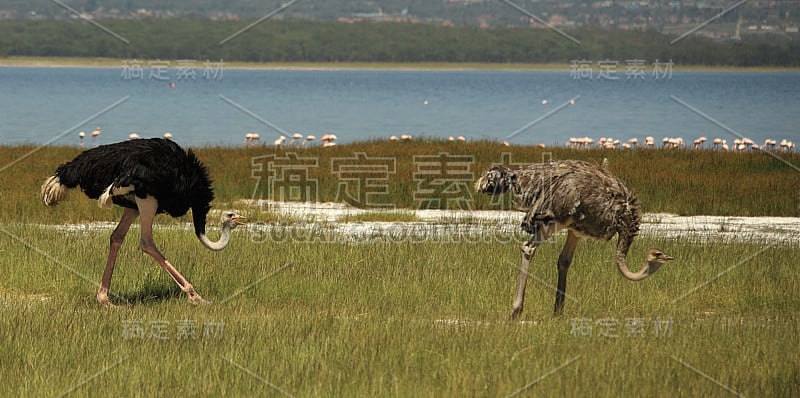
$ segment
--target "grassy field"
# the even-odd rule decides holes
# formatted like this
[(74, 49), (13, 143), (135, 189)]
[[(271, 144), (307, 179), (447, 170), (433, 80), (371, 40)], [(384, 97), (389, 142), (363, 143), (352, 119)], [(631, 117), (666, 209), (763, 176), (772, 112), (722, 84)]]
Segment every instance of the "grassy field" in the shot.
[[(116, 309), (97, 308), (94, 299), (108, 248), (109, 231), (55, 229), (51, 225), (117, 220), (120, 210), (102, 210), (79, 193), (53, 210), (39, 204), (39, 184), (60, 164), (78, 153), (78, 147), (0, 147), (0, 266), (5, 276), (0, 282), (0, 396), (223, 396), (728, 396), (799, 396), (800, 276), (795, 272), (797, 244), (758, 242), (712, 242), (642, 236), (634, 243), (628, 263), (637, 270), (647, 247), (658, 247), (677, 258), (654, 276), (636, 284), (621, 278), (612, 263), (614, 244), (582, 240), (569, 273), (565, 311), (562, 317), (552, 317), (557, 258), (565, 236), (542, 245), (532, 263), (524, 312), (518, 321), (508, 320), (519, 264), (519, 238), (488, 231), (479, 239), (379, 239), (355, 244), (325, 233), (297, 233), (293, 239), (266, 239), (252, 228), (236, 229), (232, 244), (221, 253), (203, 250), (191, 231), (176, 227), (190, 219), (157, 218), (156, 240), (167, 257), (212, 305), (192, 307), (168, 275), (136, 247), (139, 231), (134, 227), (121, 251), (111, 289)], [(488, 142), (454, 145), (446, 142), (374, 143), (307, 149), (300, 155), (315, 158), (321, 167), (309, 174), (318, 179), (321, 200), (336, 198), (337, 180), (330, 172), (331, 159), (360, 153), (397, 159), (396, 173), (391, 176), (388, 200), (413, 209), (413, 156), (444, 152), (474, 156), (475, 173), (511, 152), (514, 162), (540, 161), (545, 152), (554, 159), (579, 158), (599, 162), (607, 156), (611, 169), (639, 194), (646, 210), (691, 214), (798, 215), (798, 154), (725, 154), (707, 151), (571, 151), (563, 149), (507, 148)], [(199, 148), (198, 155), (208, 165), (217, 189), (216, 209), (254, 195), (253, 160), (284, 153), (265, 148)], [(256, 222), (287, 223), (257, 209), (246, 209)], [(388, 220), (418, 221), (400, 210), (388, 215)], [(495, 208), (483, 197), (474, 197), (474, 208)], [(351, 217), (347, 222), (384, 221), (378, 217)]]
[(556, 261), (563, 237), (544, 245), (536, 254), (521, 322), (508, 320), (519, 258), (518, 243), (499, 235), (481, 242), (280, 242), (252, 238), (247, 230), (236, 230), (235, 241), (223, 252), (204, 251), (189, 231), (157, 229), (157, 237), (168, 257), (213, 305), (193, 308), (166, 274), (135, 247), (138, 230), (133, 230), (121, 253), (112, 287), (118, 309), (98, 309), (93, 300), (107, 249), (108, 232), (58, 232), (51, 228), (3, 225), (0, 235), (3, 250), (0, 265), (6, 276), (0, 284), (0, 371), (2, 396), (166, 396), (171, 395), (232, 396), (533, 396), (727, 396), (731, 391), (748, 396), (792, 396), (800, 394), (799, 330), (800, 276), (794, 271), (796, 247), (755, 244), (706, 244), (642, 237), (634, 244), (630, 263), (641, 263), (645, 247), (658, 246), (678, 258), (658, 274), (640, 284), (623, 280), (612, 265), (613, 244), (582, 241), (570, 272), (565, 313), (560, 318), (551, 316)]

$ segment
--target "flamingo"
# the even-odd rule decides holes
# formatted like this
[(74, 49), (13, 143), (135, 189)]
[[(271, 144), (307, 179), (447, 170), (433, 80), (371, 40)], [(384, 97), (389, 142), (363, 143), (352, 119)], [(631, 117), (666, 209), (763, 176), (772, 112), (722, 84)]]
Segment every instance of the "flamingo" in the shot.
[(93, 146), (97, 147), (97, 142), (98, 138), (97, 138), (101, 133), (101, 129), (99, 126), (91, 133), (92, 141)]
[(291, 145), (296, 146), (298, 141), (302, 139), (303, 139), (303, 135), (299, 133), (295, 133), (292, 135), (292, 139), (289, 143), (289, 145)]
[(701, 149), (703, 144), (703, 143), (707, 141), (707, 138), (704, 136), (702, 136), (700, 137), (694, 141), (694, 149)]

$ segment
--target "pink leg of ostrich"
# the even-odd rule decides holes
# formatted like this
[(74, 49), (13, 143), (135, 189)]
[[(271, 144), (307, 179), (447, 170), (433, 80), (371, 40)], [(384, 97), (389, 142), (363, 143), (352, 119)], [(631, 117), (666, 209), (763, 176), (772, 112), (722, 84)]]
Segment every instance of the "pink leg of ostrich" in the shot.
[(158, 206), (157, 200), (149, 195), (144, 199), (136, 198), (136, 202), (139, 209), (141, 220), (141, 232), (140, 249), (155, 259), (158, 263), (173, 279), (179, 286), (183, 292), (187, 293), (190, 304), (209, 304), (210, 302), (206, 301), (194, 290), (192, 286), (170, 262), (165, 259), (154, 243), (152, 227)]
[(110, 249), (105, 269), (101, 281), (100, 287), (97, 294), (97, 300), (100, 305), (112, 307), (108, 297), (108, 293), (118, 251), (122, 244), (131, 224), (138, 214), (136, 209), (125, 208), (120, 221), (118, 225), (113, 232), (110, 238)]
[(576, 249), (578, 242), (581, 239), (571, 230), (569, 230), (567, 240), (558, 259), (558, 278), (556, 296), (554, 310), (554, 315), (560, 315), (563, 311), (565, 295), (567, 273)]
[(522, 311), (523, 307), (529, 265), (537, 247), (551, 236), (556, 231), (555, 224), (548, 222), (537, 221), (538, 226), (528, 241), (521, 246), (522, 258), (517, 288), (512, 307), (512, 312), (511, 319), (517, 318)]

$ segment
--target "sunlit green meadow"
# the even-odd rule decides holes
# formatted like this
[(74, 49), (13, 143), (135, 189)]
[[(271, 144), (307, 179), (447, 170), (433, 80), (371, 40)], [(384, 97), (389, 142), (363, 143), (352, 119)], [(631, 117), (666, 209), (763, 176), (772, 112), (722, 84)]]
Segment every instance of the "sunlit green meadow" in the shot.
[(473, 239), (390, 240), (352, 243), (334, 235), (298, 233), (289, 239), (268, 238), (245, 229), (235, 231), (235, 241), (223, 252), (204, 251), (188, 229), (159, 228), (155, 235), (169, 258), (213, 305), (194, 308), (161, 268), (137, 249), (138, 230), (133, 230), (121, 252), (112, 286), (117, 309), (97, 308), (94, 297), (107, 250), (108, 231), (68, 232), (42, 227), (2, 225), (0, 266), (6, 276), (0, 287), (1, 396), (195, 395), (346, 396), (512, 396), (587, 396), (723, 396), (732, 391), (748, 396), (791, 396), (800, 393), (800, 364), (797, 360), (800, 276), (794, 271), (796, 247), (788, 245), (705, 243), (641, 237), (634, 245), (630, 262), (641, 263), (645, 248), (656, 245), (677, 258), (651, 279), (635, 284), (620, 277), (612, 263), (613, 245), (604, 242), (582, 241), (570, 272), (564, 316), (552, 317), (556, 263), (563, 236), (542, 246), (534, 259), (524, 314), (518, 322), (508, 320), (519, 258), (517, 236), (490, 234)]
[[(569, 274), (564, 315), (552, 316), (557, 258), (565, 236), (541, 245), (532, 264), (524, 312), (517, 322), (508, 319), (520, 261), (519, 246), (525, 235), (505, 234), (486, 229), (478, 236), (404, 238), (392, 235), (353, 242), (328, 230), (326, 223), (311, 229), (264, 233), (256, 224), (290, 228), (297, 219), (245, 208), (254, 224), (235, 230), (233, 242), (222, 252), (205, 251), (181, 218), (157, 217), (156, 241), (167, 257), (212, 305), (192, 307), (168, 275), (137, 248), (139, 232), (135, 225), (120, 253), (111, 288), (115, 309), (98, 308), (94, 299), (107, 253), (110, 230), (58, 229), (54, 225), (118, 220), (121, 210), (102, 210), (78, 192), (54, 209), (44, 208), (37, 199), (40, 182), (60, 164), (79, 152), (79, 148), (0, 147), (0, 271), (0, 396), (223, 396), (728, 396), (794, 396), (800, 394), (800, 312), (800, 276), (795, 272), (797, 243), (727, 242), (639, 236), (628, 261), (637, 270), (648, 247), (658, 247), (677, 258), (652, 277), (636, 284), (620, 277), (613, 263), (614, 243), (581, 241)], [(337, 222), (419, 221), (402, 210), (414, 206), (407, 196), (413, 188), (413, 155), (444, 153), (475, 154), (474, 171), (500, 161), (502, 152), (511, 152), (515, 161), (537, 161), (546, 156), (611, 162), (609, 167), (638, 192), (647, 211), (690, 214), (797, 215), (797, 155), (694, 153), (690, 151), (579, 151), (508, 148), (486, 142), (456, 146), (445, 142), (403, 143), (393, 147), (375, 142), (305, 150), (304, 156), (317, 156), (321, 165), (356, 152), (399, 158), (390, 194), (401, 209), (373, 215), (350, 215)], [(274, 149), (199, 148), (215, 182), (218, 209), (236, 205), (253, 194), (253, 158), (276, 153)], [(336, 180), (319, 170), (321, 197), (335, 196)], [(474, 197), (476, 209), (492, 208), (483, 196)], [(460, 217), (440, 222), (462, 224), (475, 221)]]

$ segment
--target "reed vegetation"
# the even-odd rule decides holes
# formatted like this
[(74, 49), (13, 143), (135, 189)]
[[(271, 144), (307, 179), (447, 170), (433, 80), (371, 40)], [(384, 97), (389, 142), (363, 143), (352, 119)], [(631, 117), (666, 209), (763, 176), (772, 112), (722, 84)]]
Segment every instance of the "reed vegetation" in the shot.
[[(610, 170), (624, 181), (639, 196), (644, 212), (689, 215), (754, 216), (800, 216), (800, 154), (779, 152), (728, 153), (717, 151), (643, 149), (626, 151), (580, 150), (526, 146), (505, 147), (493, 141), (455, 143), (439, 140), (416, 140), (409, 142), (367, 141), (325, 148), (317, 146), (278, 149), (266, 146), (244, 148), (218, 147), (195, 148), (198, 155), (207, 166), (214, 181), (217, 208), (234, 205), (240, 199), (292, 200), (291, 195), (275, 190), (273, 182), (282, 177), (269, 174), (298, 159), (305, 159), (304, 184), (314, 184), (314, 192), (305, 199), (317, 202), (342, 202), (364, 208), (422, 209), (427, 208), (478, 210), (508, 209), (508, 202), (493, 202), (491, 197), (472, 193), (471, 184), (490, 165), (506, 162), (523, 164), (558, 159), (580, 159), (599, 164), (608, 159)], [(0, 222), (30, 222), (51, 223), (97, 221), (115, 221), (120, 214), (99, 209), (94, 202), (83, 199), (66, 201), (57, 212), (45, 209), (38, 200), (39, 186), (62, 163), (77, 155), (81, 149), (74, 147), (0, 146), (0, 185), (3, 199), (0, 203)], [(385, 171), (371, 174), (349, 174), (332, 164), (335, 159), (349, 167), (363, 166), (371, 160), (390, 164)], [(430, 188), (436, 178), (450, 183)], [(371, 195), (372, 199), (354, 198), (358, 193)], [(365, 184), (378, 184), (381, 188), (366, 188)], [(346, 186), (348, 178), (359, 180)]]

